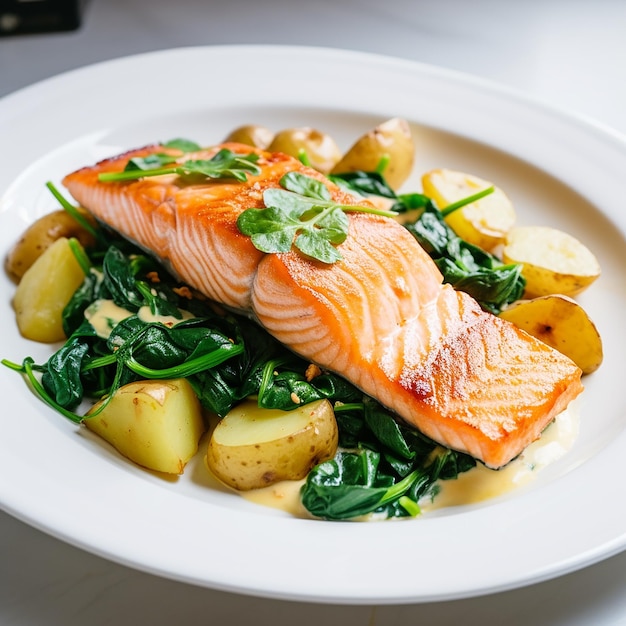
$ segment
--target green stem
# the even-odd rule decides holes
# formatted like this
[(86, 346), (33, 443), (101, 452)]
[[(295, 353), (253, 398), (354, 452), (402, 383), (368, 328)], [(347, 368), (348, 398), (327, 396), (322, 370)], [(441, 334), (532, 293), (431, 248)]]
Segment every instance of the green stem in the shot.
[(19, 372), (23, 372), (25, 370), (24, 369), (23, 365), (12, 362), (7, 359), (2, 359), (0, 362), (3, 365), (15, 371)]
[(266, 362), (265, 366), (264, 366), (257, 396), (259, 406), (261, 406), (262, 400), (266, 390), (269, 386), (276, 368), (280, 366), (286, 362), (286, 359), (274, 359)]
[(82, 365), (81, 370), (84, 372), (114, 364), (118, 360), (115, 353), (94, 358), (86, 362)]
[(334, 405), (334, 412), (341, 412), (359, 410), (364, 410), (364, 403), (346, 403), (344, 404)]
[(52, 182), (47, 181), (46, 186), (57, 200), (65, 211), (88, 232), (95, 238), (99, 238), (100, 233), (77, 209), (66, 199), (63, 196), (56, 188)]
[(416, 517), (421, 514), (421, 509), (419, 505), (414, 501), (410, 498), (406, 496), (401, 496), (398, 501), (401, 506), (413, 517)]
[(304, 149), (300, 149), (298, 152), (298, 158), (302, 164), (308, 167), (312, 167), (311, 162), (308, 156), (308, 155)]
[(381, 175), (384, 175), (384, 172), (388, 166), (390, 161), (390, 155), (388, 154), (384, 154), (380, 159), (375, 169), (375, 172)]
[(90, 273), (92, 265), (89, 258), (86, 253), (84, 249), (80, 243), (76, 238), (70, 238), (68, 241), (71, 250), (73, 254), (80, 266), (86, 277)]
[(343, 211), (348, 212), (360, 212), (389, 217), (394, 217), (398, 215), (398, 212), (394, 211), (378, 209), (374, 207), (369, 207), (361, 205), (335, 205), (342, 209)]
[(75, 413), (66, 409), (55, 401), (46, 391), (34, 374), (33, 369), (34, 360), (30, 357), (27, 357), (20, 368), (14, 368), (15, 364), (1, 361), (6, 365), (23, 373), (27, 378), (36, 393), (51, 407), (75, 423), (81, 423), (83, 418)]
[(378, 506), (381, 506), (402, 496), (411, 486), (415, 480), (420, 474), (419, 470), (415, 470), (400, 481), (391, 486), (380, 501)]
[(466, 197), (456, 202), (452, 203), (445, 207), (445, 209), (441, 210), (441, 216), (446, 217), (453, 212), (467, 205), (477, 201), (489, 195), (495, 191), (495, 186), (490, 186), (472, 195)]
[(124, 363), (129, 369), (143, 377), (150, 379), (187, 377), (202, 371), (216, 366), (236, 355), (243, 353), (245, 347), (235, 344), (230, 344), (230, 347), (224, 346), (210, 353), (175, 366), (161, 369), (154, 369), (142, 365), (131, 357), (125, 360)]
[(117, 172), (107, 172), (99, 174), (98, 180), (103, 182), (112, 181), (117, 181), (132, 180), (150, 176), (157, 176), (167, 174), (178, 173), (179, 168), (178, 166), (170, 167), (172, 166), (147, 170), (132, 170)]

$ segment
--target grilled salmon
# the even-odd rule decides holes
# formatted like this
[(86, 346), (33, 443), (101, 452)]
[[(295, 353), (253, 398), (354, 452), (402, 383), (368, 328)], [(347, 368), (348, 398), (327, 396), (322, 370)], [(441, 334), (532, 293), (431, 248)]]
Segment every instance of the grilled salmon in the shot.
[[(278, 254), (263, 254), (237, 228), (236, 220), (244, 209), (263, 207), (263, 191), (278, 186), (283, 174), (295, 170), (324, 182), (337, 202), (357, 205), (357, 201), (318, 173), (287, 155), (256, 150), (260, 174), (249, 175), (246, 181), (220, 180), (188, 183), (174, 173), (124, 182), (101, 182), (98, 174), (123, 170), (129, 159), (166, 151), (157, 145), (129, 152), (68, 174), (63, 182), (76, 201), (97, 218), (157, 256), (179, 278), (217, 302), (251, 316), (288, 348), (319, 366), (338, 373), (432, 439), (445, 446), (469, 454), (494, 469), (506, 464), (539, 436), (546, 426), (582, 391), (581, 371), (571, 360), (502, 319), (483, 311), (472, 297), (445, 284), (436, 265), (407, 230), (391, 218), (359, 212), (349, 213), (349, 235), (339, 247), (343, 259), (331, 265), (304, 257), (295, 250)], [(179, 158), (208, 159), (223, 147), (246, 154), (254, 149), (237, 144), (225, 144)]]

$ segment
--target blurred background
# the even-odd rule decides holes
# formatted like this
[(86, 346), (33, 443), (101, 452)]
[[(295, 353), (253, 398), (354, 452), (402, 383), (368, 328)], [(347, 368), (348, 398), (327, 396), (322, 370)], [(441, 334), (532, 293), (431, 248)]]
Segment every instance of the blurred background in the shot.
[[(236, 44), (284, 44), (359, 50), (428, 63), (497, 82), (535, 98), (626, 134), (626, 4), (623, 0), (367, 0), (93, 0), (55, 2), (51, 0), (0, 0), (0, 97), (71, 69), (133, 54), (185, 46)], [(164, 624), (271, 624), (275, 626), (320, 624), (365, 625), (420, 623), (431, 625), (460, 623), (531, 624), (579, 626), (626, 624), (626, 553), (579, 572), (528, 588), (485, 597), (416, 606), (384, 607), (339, 607), (264, 600), (201, 589), (138, 572), (71, 547), (0, 512), (0, 625), (5, 626), (50, 626)], [(185, 98), (185, 86), (163, 77), (163, 98)], [(198, 80), (211, 80), (211, 68), (198, 67)], [(264, 70), (252, 67), (240, 69), (244, 81), (246, 72)]]
[[(626, 3), (621, 0), (472, 0), (341, 0), (315, 0), (175, 0), (1, 0), (0, 8), (0, 96), (26, 85), (70, 69), (121, 56), (174, 47), (247, 43), (305, 45), (361, 50), (420, 61), (478, 75), (511, 86), (586, 115), (625, 131), (626, 90), (620, 88), (626, 69), (624, 38), (626, 31)], [(27, 33), (46, 28), (49, 32)], [(199, 67), (199, 76), (207, 72)]]

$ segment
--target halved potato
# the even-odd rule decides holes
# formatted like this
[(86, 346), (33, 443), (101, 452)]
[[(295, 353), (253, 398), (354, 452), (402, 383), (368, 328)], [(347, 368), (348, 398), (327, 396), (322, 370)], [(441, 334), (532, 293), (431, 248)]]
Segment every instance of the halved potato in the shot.
[(232, 130), (224, 141), (227, 142), (236, 142), (264, 149), (270, 144), (275, 134), (267, 127), (259, 125), (244, 125)]
[(357, 171), (375, 172), (383, 159), (388, 159), (388, 163), (382, 173), (390, 187), (397, 189), (403, 184), (412, 172), (414, 162), (415, 148), (409, 124), (406, 120), (399, 118), (393, 118), (381, 124), (358, 139), (352, 146), (334, 166), (331, 173), (343, 173)]
[(522, 274), (527, 282), (525, 293), (526, 297), (533, 297), (558, 293), (571, 296), (579, 294), (595, 281), (601, 273), (601, 268), (596, 258), (585, 245), (570, 235), (554, 228), (540, 226), (514, 227), (507, 235), (503, 249), (502, 258), (505, 263), (519, 263), (523, 265)]
[[(445, 220), (459, 237), (485, 250), (490, 251), (503, 242), (506, 235), (515, 223), (516, 215), (513, 204), (500, 188), (496, 187), (492, 193), (477, 201), (464, 206), (447, 215)], [(472, 175), (448, 169), (435, 169), (422, 175), (422, 183), (424, 194), (433, 200), (441, 210), (452, 204), (492, 186), (492, 183)]]
[(210, 470), (225, 484), (237, 490), (248, 490), (264, 487), (282, 480), (298, 480), (305, 477), (313, 466), (334, 456), (338, 443), (338, 432), (333, 409), (328, 400), (319, 400), (288, 411), (259, 408), (256, 402), (246, 401), (233, 409), (220, 421), (214, 430), (208, 446), (207, 463)]
[[(86, 230), (66, 211), (62, 209), (46, 214), (31, 224), (5, 258), (5, 269), (13, 281), (17, 283), (36, 260), (58, 239), (62, 237), (68, 238), (76, 238), (84, 248), (94, 244), (94, 237)], [(82, 211), (86, 219), (93, 221), (86, 211)]]
[(54, 242), (32, 265), (25, 273), (17, 287), (13, 300), (17, 323), (20, 333), (27, 339), (48, 343), (59, 341), (65, 338), (62, 321), (63, 310), (76, 290), (84, 282), (85, 274), (72, 251), (68, 238), (62, 237)]
[(311, 167), (325, 174), (329, 172), (340, 158), (341, 153), (334, 139), (328, 134), (310, 127), (301, 127), (299, 128), (291, 128), (282, 130), (275, 134), (267, 149), (271, 152), (281, 152), (299, 158), (304, 155)]
[(103, 400), (92, 407), (83, 420), (84, 425), (107, 441), (122, 454), (137, 464), (152, 470), (172, 474), (182, 474), (185, 466), (197, 451), (199, 441), (205, 429), (201, 406), (191, 386), (186, 379), (140, 381), (127, 384), (119, 389), (100, 413), (91, 416), (101, 405)]
[(603, 349), (601, 337), (595, 325), (583, 308), (573, 299), (563, 295), (555, 294), (518, 302), (500, 313), (500, 317), (509, 321), (570, 358), (580, 367), (584, 374), (589, 374), (599, 367), (603, 359)]

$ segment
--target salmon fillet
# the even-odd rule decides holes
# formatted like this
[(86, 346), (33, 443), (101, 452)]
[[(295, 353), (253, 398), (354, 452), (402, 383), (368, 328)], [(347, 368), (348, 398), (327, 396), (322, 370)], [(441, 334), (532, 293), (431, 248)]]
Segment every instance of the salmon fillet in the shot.
[[(343, 260), (329, 265), (304, 257), (296, 251), (278, 254), (263, 254), (237, 228), (236, 219), (245, 208), (263, 208), (263, 190), (276, 186), (287, 171), (298, 171), (326, 182), (333, 199), (348, 205), (358, 202), (318, 173), (285, 154), (258, 151), (261, 174), (248, 176), (247, 182), (220, 180), (187, 185), (174, 174), (123, 182), (98, 182), (99, 173), (122, 170), (130, 158), (165, 151), (156, 145), (120, 155), (70, 174), (62, 181), (77, 202), (114, 229), (156, 255), (178, 277), (213, 300), (253, 317), (283, 344), (305, 358), (346, 378), (427, 436), (445, 446), (469, 454), (495, 469), (517, 457), (582, 390), (581, 371), (571, 360), (502, 319), (483, 311), (473, 298), (444, 284), (438, 268), (410, 233), (393, 219), (365, 213), (349, 213), (349, 236), (339, 247)], [(248, 146), (225, 144), (183, 158), (209, 158), (223, 147), (243, 153), (253, 151)]]

